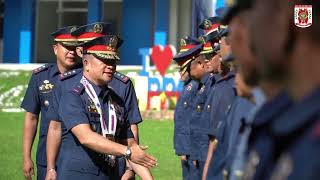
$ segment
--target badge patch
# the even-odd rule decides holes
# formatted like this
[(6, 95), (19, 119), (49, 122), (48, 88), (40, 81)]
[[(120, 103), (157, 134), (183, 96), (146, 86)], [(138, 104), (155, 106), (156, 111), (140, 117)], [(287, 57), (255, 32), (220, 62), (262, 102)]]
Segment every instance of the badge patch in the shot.
[(306, 28), (311, 26), (312, 24), (312, 5), (295, 5), (294, 12), (294, 21), (296, 26), (302, 28)]
[(93, 101), (89, 98), (89, 105), (87, 107), (89, 112), (92, 113), (98, 113), (98, 111)]
[(191, 82), (187, 87), (186, 89), (187, 91), (191, 91), (192, 90), (192, 86), (193, 86)]
[(40, 92), (43, 93), (47, 93), (51, 92), (54, 86), (54, 85), (49, 82), (49, 80), (44, 80), (42, 85), (40, 86), (39, 87)]

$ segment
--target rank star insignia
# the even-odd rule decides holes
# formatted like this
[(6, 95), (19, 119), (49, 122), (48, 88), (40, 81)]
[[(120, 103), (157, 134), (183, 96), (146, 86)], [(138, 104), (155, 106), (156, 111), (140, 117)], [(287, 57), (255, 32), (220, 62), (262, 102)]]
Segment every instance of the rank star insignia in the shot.
[(312, 24), (312, 5), (295, 5), (294, 12), (294, 22), (297, 27), (304, 28), (310, 27)]
[(205, 90), (205, 86), (203, 85), (199, 91), (199, 94), (202, 94), (204, 91)]
[(188, 91), (191, 91), (193, 86), (191, 83), (187, 86), (186, 90)]

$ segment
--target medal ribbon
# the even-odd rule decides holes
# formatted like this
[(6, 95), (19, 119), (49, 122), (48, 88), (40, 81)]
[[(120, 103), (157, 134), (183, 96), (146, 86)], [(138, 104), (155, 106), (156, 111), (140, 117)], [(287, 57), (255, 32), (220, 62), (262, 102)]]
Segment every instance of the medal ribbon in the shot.
[(100, 116), (100, 123), (102, 131), (102, 135), (105, 137), (108, 135), (115, 135), (117, 122), (116, 119), (116, 115), (115, 110), (113, 104), (111, 104), (111, 100), (109, 98), (108, 104), (109, 102), (109, 116), (108, 127), (106, 124), (102, 110), (102, 107), (100, 103), (97, 95), (93, 88), (93, 87), (87, 80), (84, 76), (83, 76), (80, 82), (84, 85), (86, 93), (87, 93), (95, 105)]

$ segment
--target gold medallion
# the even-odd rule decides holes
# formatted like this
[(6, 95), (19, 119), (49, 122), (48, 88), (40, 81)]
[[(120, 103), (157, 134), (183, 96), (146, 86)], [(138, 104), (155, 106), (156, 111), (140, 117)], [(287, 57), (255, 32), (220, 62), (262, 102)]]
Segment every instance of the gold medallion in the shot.
[(103, 29), (102, 25), (100, 24), (95, 24), (93, 28), (93, 31), (98, 34), (102, 33)]

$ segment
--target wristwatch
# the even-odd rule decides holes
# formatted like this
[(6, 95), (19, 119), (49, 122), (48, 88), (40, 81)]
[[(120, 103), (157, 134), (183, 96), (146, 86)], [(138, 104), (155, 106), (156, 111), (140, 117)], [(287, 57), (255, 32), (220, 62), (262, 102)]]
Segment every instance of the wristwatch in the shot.
[(127, 145), (127, 149), (126, 149), (124, 157), (127, 159), (130, 159), (131, 157), (132, 152), (130, 147), (128, 146)]

